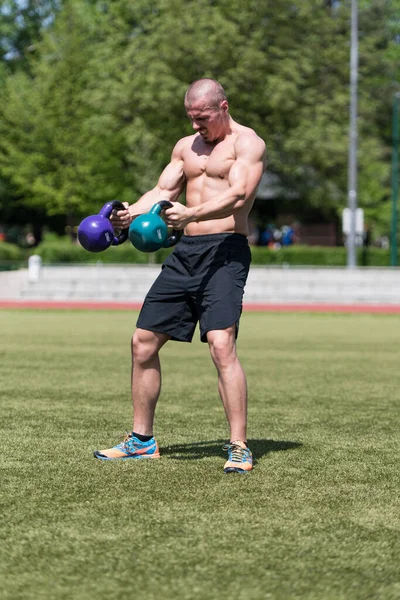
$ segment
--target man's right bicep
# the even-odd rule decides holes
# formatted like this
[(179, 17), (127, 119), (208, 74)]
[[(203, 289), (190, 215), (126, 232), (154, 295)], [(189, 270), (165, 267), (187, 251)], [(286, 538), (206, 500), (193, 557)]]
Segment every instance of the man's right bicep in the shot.
[(183, 191), (185, 186), (186, 180), (183, 167), (183, 159), (172, 159), (160, 176), (157, 186), (166, 199), (173, 201), (177, 200)]

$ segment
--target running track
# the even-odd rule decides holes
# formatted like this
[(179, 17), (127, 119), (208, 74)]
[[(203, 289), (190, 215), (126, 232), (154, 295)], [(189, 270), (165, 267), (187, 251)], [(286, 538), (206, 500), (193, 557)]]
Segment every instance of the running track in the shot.
[[(400, 305), (382, 304), (362, 304), (312, 303), (270, 304), (258, 304), (244, 303), (244, 312), (292, 312), (359, 313), (392, 314), (400, 314)], [(85, 310), (138, 310), (143, 306), (141, 302), (116, 302), (66, 301), (48, 301), (16, 300), (0, 300), (0, 309), (36, 309), (45, 310), (52, 309), (69, 310), (74, 309)]]

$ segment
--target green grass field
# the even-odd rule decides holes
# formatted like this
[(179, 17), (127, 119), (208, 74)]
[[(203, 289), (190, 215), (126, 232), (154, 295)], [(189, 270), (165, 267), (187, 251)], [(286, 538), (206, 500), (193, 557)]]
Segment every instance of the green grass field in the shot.
[(257, 462), (250, 475), (223, 475), (223, 445), (227, 438), (227, 426), (216, 388), (216, 374), (205, 345), (196, 340), (192, 345), (171, 343), (162, 350), (163, 391), (157, 411), (156, 432), (163, 458), (159, 461), (100, 462), (93, 458), (92, 450), (112, 446), (131, 425), (130, 380), (130, 339), (137, 316), (129, 312), (43, 311), (0, 310), (1, 502), (0, 591), (1, 599), (111, 600), (125, 598), (152, 600), (400, 600), (400, 507), (399, 494), (400, 320), (397, 316), (298, 314), (243, 314), (238, 345), (239, 355), (247, 373), (249, 390), (249, 441)]

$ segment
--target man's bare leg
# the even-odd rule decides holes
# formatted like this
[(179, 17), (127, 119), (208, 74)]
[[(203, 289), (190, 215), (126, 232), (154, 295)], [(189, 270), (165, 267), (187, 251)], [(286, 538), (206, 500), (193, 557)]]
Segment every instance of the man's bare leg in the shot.
[(228, 459), (224, 464), (224, 473), (245, 473), (251, 471), (253, 462), (251, 452), (247, 445), (247, 386), (245, 374), (236, 353), (236, 344), (235, 337), (236, 329), (233, 325), (229, 329), (210, 331), (207, 336), (211, 355), (218, 372), (218, 388), (230, 429), (230, 443), (223, 448), (228, 451)]
[(132, 353), (132, 380), (133, 426), (133, 432), (147, 436), (153, 436), (153, 429), (155, 410), (160, 393), (161, 387), (161, 370), (159, 356), (159, 352), (162, 347), (171, 337), (160, 333), (156, 333), (138, 328), (133, 335), (131, 347)]
[(132, 393), (134, 421), (132, 434), (127, 434), (123, 442), (111, 448), (94, 452), (95, 457), (102, 460), (156, 458), (160, 457), (157, 441), (153, 437), (153, 425), (156, 405), (159, 397), (161, 386), (161, 371), (159, 357), (159, 349), (171, 338), (166, 335), (155, 333), (138, 328), (132, 338), (131, 348), (132, 352)]
[(230, 441), (247, 441), (247, 386), (245, 374), (236, 353), (236, 345), (235, 338), (236, 328), (234, 324), (232, 327), (224, 330), (215, 330), (208, 333), (207, 338), (211, 356), (218, 372), (218, 389), (224, 408), (230, 429)]

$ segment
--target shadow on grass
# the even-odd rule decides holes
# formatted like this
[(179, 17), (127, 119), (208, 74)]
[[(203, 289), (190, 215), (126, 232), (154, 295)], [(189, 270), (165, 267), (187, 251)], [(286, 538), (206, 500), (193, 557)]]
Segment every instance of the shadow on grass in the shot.
[[(177, 460), (192, 460), (212, 456), (219, 456), (223, 455), (222, 446), (227, 443), (226, 440), (218, 439), (218, 440), (187, 443), (161, 447), (160, 452), (164, 455), (168, 455)], [(302, 446), (302, 443), (287, 441), (277, 441), (269, 439), (249, 439), (248, 444), (253, 454), (255, 461), (269, 453), (296, 449)]]

